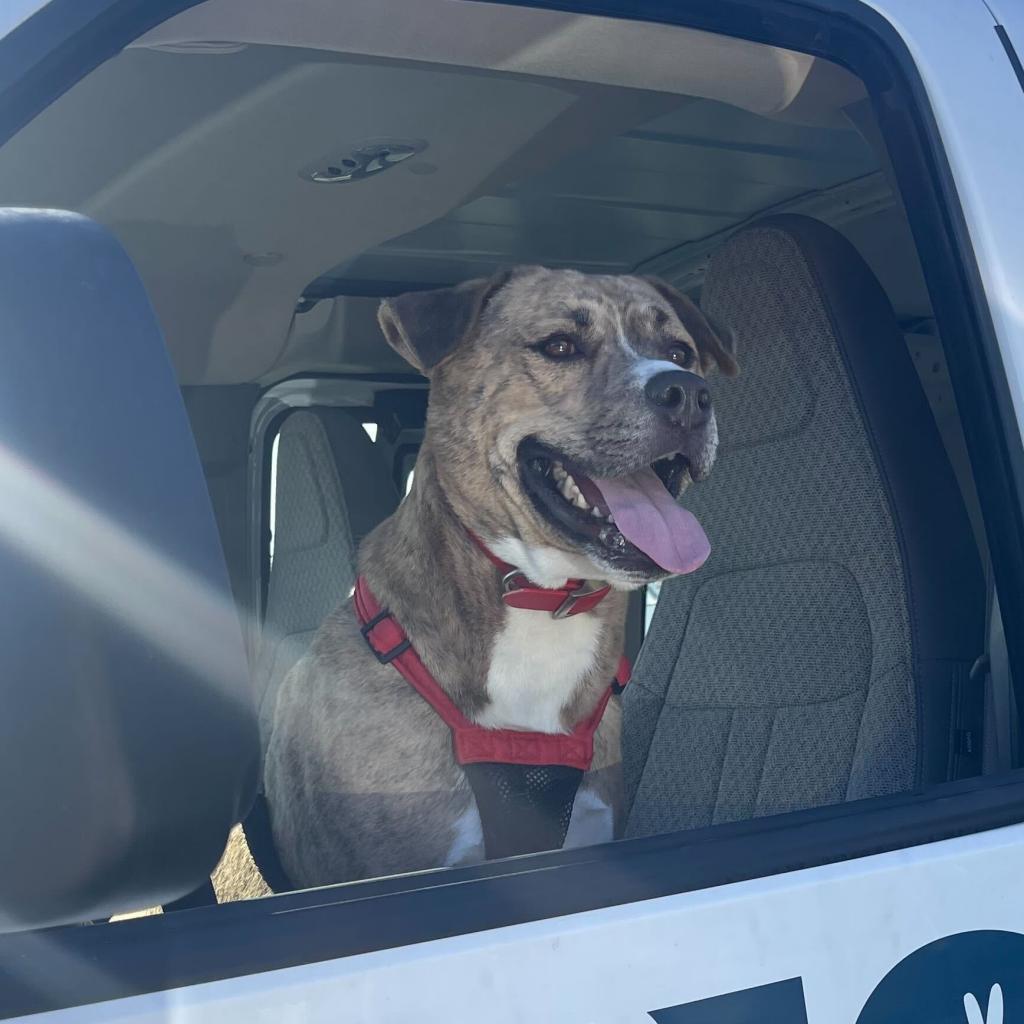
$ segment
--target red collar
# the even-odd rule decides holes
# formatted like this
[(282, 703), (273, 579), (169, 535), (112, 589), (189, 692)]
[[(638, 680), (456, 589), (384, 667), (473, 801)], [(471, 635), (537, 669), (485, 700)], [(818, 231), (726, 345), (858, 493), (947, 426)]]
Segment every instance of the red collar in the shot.
[(470, 537), (481, 551), (502, 573), (503, 602), (510, 607), (549, 612), (553, 618), (558, 619), (590, 611), (596, 607), (610, 591), (610, 585), (598, 585), (583, 579), (569, 579), (561, 588), (545, 588), (534, 585), (521, 570), (499, 558), (472, 531), (466, 530)]
[(621, 658), (615, 680), (604, 692), (593, 712), (569, 734), (551, 734), (504, 729), (487, 729), (466, 718), (424, 665), (404, 630), (387, 609), (381, 607), (372, 593), (364, 577), (359, 576), (354, 589), (354, 605), (364, 638), (379, 661), (393, 666), (433, 708), (450, 729), (456, 761), (463, 765), (483, 762), (528, 765), (563, 765), (588, 771), (592, 762), (594, 737), (612, 693), (619, 693), (629, 680), (630, 668), (627, 658)]

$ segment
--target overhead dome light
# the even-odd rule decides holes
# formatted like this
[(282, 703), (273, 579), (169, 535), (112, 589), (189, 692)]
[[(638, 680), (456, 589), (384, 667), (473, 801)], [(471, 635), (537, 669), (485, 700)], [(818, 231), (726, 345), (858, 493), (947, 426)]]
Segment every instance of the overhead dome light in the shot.
[(363, 142), (330, 155), (300, 170), (299, 175), (306, 180), (321, 184), (338, 184), (361, 180), (383, 172), (405, 161), (426, 149), (428, 144), (422, 140), (376, 139)]

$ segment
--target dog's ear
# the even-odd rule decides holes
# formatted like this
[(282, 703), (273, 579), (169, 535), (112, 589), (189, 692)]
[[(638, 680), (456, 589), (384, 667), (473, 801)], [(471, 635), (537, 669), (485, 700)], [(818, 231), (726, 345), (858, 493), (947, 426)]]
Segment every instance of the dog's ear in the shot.
[(705, 373), (714, 363), (725, 376), (734, 376), (740, 371), (735, 356), (735, 333), (712, 322), (693, 301), (670, 285), (656, 277), (649, 276), (644, 278), (672, 307), (681, 322), (690, 332), (700, 353), (702, 368)]
[(449, 355), (472, 331), (487, 301), (508, 279), (509, 274), (501, 274), (487, 279), (474, 279), (449, 288), (407, 293), (382, 301), (378, 310), (378, 322), (387, 341), (413, 367), (426, 375)]

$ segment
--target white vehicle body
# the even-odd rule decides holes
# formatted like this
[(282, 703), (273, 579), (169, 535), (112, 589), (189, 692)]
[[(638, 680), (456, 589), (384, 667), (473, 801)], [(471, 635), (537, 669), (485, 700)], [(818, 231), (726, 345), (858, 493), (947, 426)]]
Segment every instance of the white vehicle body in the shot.
[[(764, 1013), (763, 1020), (802, 1022), (799, 987), (784, 989), (786, 1017), (762, 994), (746, 990), (800, 980), (809, 1024), (854, 1024), (876, 986), (906, 957), (935, 940), (962, 932), (1019, 930), (1024, 913), (1024, 897), (1017, 882), (1022, 829), (1018, 826), (846, 863), (549, 920), (25, 1018), (79, 1022), (120, 1021), (144, 1024), (182, 1020), (202, 1024), (289, 1020), (320, 1024), (346, 1016), (365, 1021), (444, 1020), (456, 1022), (541, 1020), (636, 1024), (651, 1020), (649, 1012), (678, 1007), (677, 1015), (656, 1018), (667, 1021), (743, 1020), (728, 999), (742, 996), (744, 1013)], [(930, 991), (908, 991), (906, 1004), (922, 1015), (897, 1019), (928, 1020)], [(686, 1005), (720, 996), (727, 997), (691, 1018)], [(1019, 987), (1020, 967), (1008, 967), (1005, 988)], [(987, 989), (973, 993), (985, 1009), (991, 991)], [(941, 969), (934, 970), (932, 984), (942, 983)], [(986, 1024), (1000, 1024), (990, 1012)]]

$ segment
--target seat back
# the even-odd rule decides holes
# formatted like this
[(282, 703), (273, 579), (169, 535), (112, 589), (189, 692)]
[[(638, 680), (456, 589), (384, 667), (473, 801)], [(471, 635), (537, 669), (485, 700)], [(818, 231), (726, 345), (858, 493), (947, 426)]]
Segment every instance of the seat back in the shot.
[(57, 211), (3, 210), (0, 214), (0, 493), (0, 600), (4, 627), (0, 660), (0, 930), (55, 925), (173, 901), (201, 884), (222, 854), (229, 828), (247, 812), (255, 792), (259, 747), (242, 637), (204, 478), (177, 383), (147, 296), (127, 256), (110, 232), (81, 216)]
[(705, 281), (701, 304), (710, 316), (736, 331), (741, 376), (715, 387), (722, 446), (712, 478), (691, 488), (685, 499), (712, 538), (712, 556), (700, 572), (665, 583), (625, 704), (624, 749), (632, 835), (694, 827), (889, 793), (979, 770), (976, 756), (959, 750), (953, 708), (967, 696), (967, 672), (983, 646), (984, 598), (979, 559), (961, 496), (888, 299), (860, 256), (838, 232), (805, 217), (768, 218), (735, 234), (714, 257)]
[(278, 438), (274, 556), (270, 573), (257, 672), (261, 723), (265, 731), (272, 714), (277, 691), (285, 675), (305, 652), (321, 623), (349, 594), (356, 577), (356, 551), (363, 537), (398, 506), (399, 498), (389, 464), (365, 432), (357, 416), (343, 409), (320, 406), (293, 412), (283, 421)]

